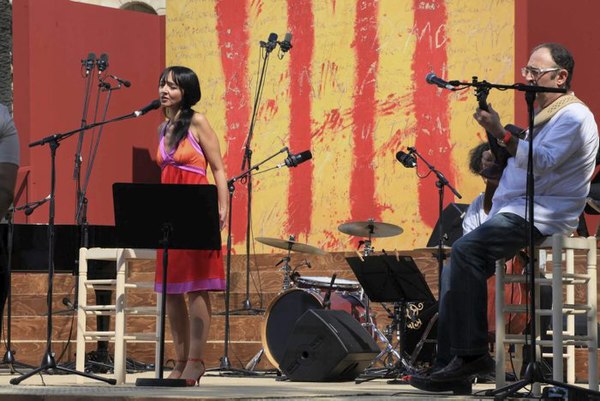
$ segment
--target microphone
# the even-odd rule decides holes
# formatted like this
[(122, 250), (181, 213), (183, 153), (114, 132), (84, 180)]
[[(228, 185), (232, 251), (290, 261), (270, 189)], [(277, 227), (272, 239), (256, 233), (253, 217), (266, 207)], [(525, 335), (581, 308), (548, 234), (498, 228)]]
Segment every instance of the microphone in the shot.
[(292, 34), (289, 32), (287, 33), (286, 33), (283, 41), (279, 42), (280, 48), (283, 53), (285, 53), (287, 52), (293, 47), (291, 43), (292, 38)]
[(431, 72), (426, 75), (426, 82), (429, 84), (435, 85), (443, 89), (451, 90), (452, 91), (456, 90), (455, 85), (456, 87), (459, 83), (455, 81), (451, 81), (450, 83), (436, 76), (435, 73)]
[(106, 91), (107, 90), (111, 89), (111, 85), (108, 83), (101, 80), (100, 81), (98, 84), (98, 85), (101, 89)]
[(25, 215), (28, 216), (32, 214), (35, 210), (37, 208), (45, 203), (52, 198), (51, 197), (50, 193), (48, 196), (41, 200), (29, 203), (25, 205), (24, 204), (23, 210)]
[(149, 104), (143, 108), (134, 112), (135, 117), (138, 117), (143, 115), (152, 110), (157, 109), (160, 107), (160, 102), (157, 98)]
[(416, 158), (410, 153), (406, 153), (402, 151), (398, 151), (396, 155), (396, 159), (405, 167), (408, 168), (412, 168), (416, 167)]
[(95, 64), (96, 58), (96, 57), (95, 53), (91, 52), (88, 55), (87, 59), (81, 61), (83, 66), (85, 66), (86, 74), (86, 76), (89, 75), (90, 71), (93, 70)]
[(108, 75), (115, 80), (120, 84), (126, 87), (130, 87), (131, 86), (131, 82), (127, 80), (121, 79), (114, 75)]
[(260, 46), (265, 48), (267, 53), (269, 53), (274, 50), (274, 49), (277, 45), (278, 41), (277, 43), (278, 35), (275, 33), (270, 33), (268, 40), (268, 42), (260, 41)]
[(300, 164), (308, 160), (312, 159), (312, 154), (310, 150), (308, 150), (294, 155), (288, 152), (288, 156), (284, 161), (284, 163), (277, 165), (277, 168), (280, 168), (284, 166), (291, 167), (295, 167)]
[(69, 299), (65, 297), (65, 298), (62, 299), (63, 306), (64, 305), (71, 309), (75, 309), (75, 308), (73, 304)]
[(100, 57), (97, 62), (98, 74), (99, 74), (108, 68), (109, 65), (108, 60), (108, 56), (106, 53), (102, 53), (100, 56)]

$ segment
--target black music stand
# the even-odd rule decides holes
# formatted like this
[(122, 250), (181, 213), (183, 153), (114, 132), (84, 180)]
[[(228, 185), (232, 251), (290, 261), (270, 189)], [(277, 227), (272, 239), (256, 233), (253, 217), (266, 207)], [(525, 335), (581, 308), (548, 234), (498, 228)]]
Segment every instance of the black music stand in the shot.
[[(213, 185), (159, 184), (146, 184), (114, 183), (113, 190), (117, 247), (163, 249), (163, 267), (161, 309), (161, 322), (159, 334), (159, 358), (157, 378), (140, 378), (136, 380), (136, 386), (182, 387), (186, 385), (185, 379), (163, 379), (165, 315), (168, 259), (168, 249), (217, 250), (221, 249), (220, 225), (217, 204), (217, 188)], [(178, 207), (178, 203), (193, 205), (193, 207)]]
[(412, 258), (408, 256), (400, 256), (382, 255), (380, 256), (369, 256), (365, 258), (353, 257), (346, 258), (357, 279), (371, 301), (376, 302), (425, 302), (434, 303), (435, 299), (424, 277)]
[(368, 297), (370, 302), (394, 302), (393, 314), (386, 308), (392, 319), (391, 327), (395, 327), (394, 332), (398, 333), (397, 344), (399, 350), (395, 349), (390, 340), (374, 326), (374, 330), (379, 338), (386, 343), (385, 349), (377, 356), (376, 361), (388, 354), (394, 355), (398, 360), (394, 367), (385, 369), (381, 374), (367, 374), (365, 379), (358, 380), (356, 383), (381, 377), (385, 378), (396, 377), (406, 373), (411, 373), (415, 370), (411, 362), (404, 357), (405, 343), (406, 311), (407, 303), (413, 302), (434, 303), (435, 299), (422, 274), (411, 256), (400, 256), (380, 255), (382, 256), (354, 257), (345, 258)]

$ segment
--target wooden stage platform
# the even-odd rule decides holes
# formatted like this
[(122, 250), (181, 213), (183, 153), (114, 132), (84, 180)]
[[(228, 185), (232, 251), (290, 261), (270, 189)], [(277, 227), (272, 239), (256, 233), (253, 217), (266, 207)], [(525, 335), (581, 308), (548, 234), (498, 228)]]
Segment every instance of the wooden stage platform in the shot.
[(353, 382), (316, 383), (277, 381), (276, 375), (260, 375), (249, 377), (226, 376), (212, 371), (201, 379), (200, 386), (188, 388), (135, 387), (134, 383), (137, 377), (154, 377), (150, 372), (128, 375), (126, 384), (113, 386), (86, 378), (83, 383), (78, 383), (77, 375), (42, 375), (32, 376), (18, 385), (8, 384), (9, 380), (17, 376), (0, 372), (0, 400), (5, 401), (71, 401), (94, 400), (129, 401), (171, 400), (189, 401), (196, 400), (307, 400), (349, 400), (359, 398), (364, 401), (377, 400), (407, 400), (430, 401), (442, 399), (461, 400), (488, 400), (493, 398), (476, 394), (492, 388), (494, 384), (478, 384), (474, 386), (474, 396), (454, 396), (450, 393), (426, 393), (413, 388), (407, 384), (388, 384), (386, 380), (379, 379), (357, 384)]
[[(82, 384), (75, 375), (42, 375), (32, 376), (18, 385), (8, 384), (10, 379), (18, 376), (0, 371), (0, 400), (6, 401), (135, 401), (176, 400), (180, 401), (219, 400), (354, 400), (358, 398), (362, 401), (387, 400), (403, 401), (407, 400), (426, 401), (442, 400), (446, 399), (455, 401), (472, 400), (493, 400), (493, 397), (485, 396), (486, 391), (494, 388), (494, 384), (474, 384), (472, 395), (454, 395), (450, 393), (428, 393), (415, 389), (407, 384), (393, 384), (383, 379), (377, 379), (358, 384), (351, 382), (321, 382), (317, 383), (278, 381), (276, 375), (260, 374), (250, 377), (231, 376), (226, 373), (210, 372), (202, 378), (199, 386), (186, 388), (150, 387), (135, 387), (135, 380), (140, 377), (154, 377), (153, 373), (149, 372), (127, 375), (126, 384), (112, 386), (95, 380), (85, 379)], [(527, 388), (507, 400), (514, 400), (528, 399)]]
[[(447, 396), (421, 392), (405, 384), (389, 384), (384, 380), (378, 379), (357, 385), (353, 382), (335, 383), (309, 383), (277, 381), (275, 376), (261, 374), (251, 377), (226, 377), (213, 373), (202, 379), (201, 387), (174, 389), (138, 388), (134, 386), (135, 378), (141, 375), (151, 377), (153, 373), (147, 372), (128, 375), (126, 384), (115, 386), (93, 381), (80, 384), (75, 375), (48, 375), (31, 377), (17, 386), (8, 384), (12, 376), (0, 363), (0, 401), (19, 400), (69, 401), (101, 399), (124, 400), (148, 400), (167, 399), (190, 400), (223, 399), (346, 399), (359, 397), (366, 399), (437, 400)], [(243, 368), (264, 346), (261, 329), (266, 320), (270, 319), (270, 310), (280, 295), (283, 275), (276, 265), (284, 255), (280, 253), (255, 255), (251, 258), (250, 281), (250, 299), (253, 307), (263, 309), (262, 313), (254, 314), (240, 308), (245, 298), (246, 282), (245, 255), (235, 255), (232, 260), (231, 327), (228, 354), (233, 368)], [(12, 279), (12, 348), (18, 361), (38, 367), (46, 346), (46, 298), (47, 274), (15, 272)], [(53, 309), (57, 313), (53, 315), (52, 347), (58, 363), (74, 362), (75, 358), (75, 345), (76, 315), (68, 311), (64, 312), (63, 297), (73, 299), (74, 275), (59, 272), (55, 278)], [(298, 271), (304, 276), (330, 277), (335, 272), (342, 279), (356, 280), (345, 258), (357, 254), (339, 252), (322, 256), (294, 253), (292, 263), (295, 267), (308, 258), (313, 268), (302, 267)], [(219, 367), (219, 358), (223, 356), (224, 316), (218, 313), (224, 311), (224, 293), (213, 293), (211, 297), (213, 311), (217, 312), (213, 318), (205, 360), (209, 367)], [(411, 250), (398, 253), (411, 256), (423, 274), (433, 293), (437, 298), (437, 263), (433, 250)], [(154, 360), (155, 342), (128, 343), (127, 357), (150, 366)], [(134, 317), (127, 323), (133, 332), (154, 330), (154, 318), (150, 315)], [(143, 280), (152, 280), (154, 273), (154, 263), (142, 262), (132, 268), (132, 274)], [(156, 295), (150, 290), (132, 293), (127, 300), (131, 305), (152, 303)], [(374, 304), (373, 309), (379, 330), (384, 331), (391, 320), (382, 305)], [(577, 352), (577, 382), (587, 381), (586, 352)], [(258, 373), (268, 371), (274, 367), (264, 355), (255, 368)], [(168, 327), (165, 362), (175, 359)], [(489, 389), (493, 384), (475, 386), (474, 391)], [(89, 341), (86, 351), (95, 351), (97, 344)], [(488, 399), (480, 395), (453, 399)], [(3, 336), (0, 357), (5, 353), (5, 337)], [(583, 266), (585, 260), (576, 257), (576, 266)], [(88, 319), (87, 326), (94, 327), (96, 319)], [(89, 302), (94, 300), (90, 293)]]

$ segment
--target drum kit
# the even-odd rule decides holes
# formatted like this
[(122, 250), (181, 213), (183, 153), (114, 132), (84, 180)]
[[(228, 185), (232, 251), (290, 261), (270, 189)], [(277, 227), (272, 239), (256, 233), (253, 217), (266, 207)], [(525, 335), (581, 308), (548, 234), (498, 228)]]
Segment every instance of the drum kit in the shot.
[[(326, 255), (326, 252), (317, 247), (295, 241), (295, 237), (291, 236), (286, 240), (275, 238), (261, 237), (255, 238), (260, 243), (288, 251), (286, 255), (276, 264), (283, 273), (282, 289), (267, 309), (261, 335), (263, 347), (245, 367), (253, 371), (264, 353), (273, 365), (278, 368), (283, 359), (288, 340), (294, 328), (295, 323), (307, 310), (328, 308), (346, 311), (364, 327), (375, 340), (384, 344), (383, 351), (372, 361), (371, 366), (380, 360), (387, 368), (401, 364), (406, 367), (399, 349), (399, 338), (396, 346), (392, 345), (393, 340), (389, 334), (393, 331), (388, 327), (385, 334), (378, 330), (375, 318), (370, 311), (369, 300), (360, 283), (356, 281), (333, 277), (302, 276), (296, 271), (299, 267), (310, 264), (307, 260), (302, 264), (294, 268), (290, 265), (292, 252), (314, 255)], [(353, 222), (342, 224), (337, 228), (341, 233), (366, 239), (359, 241), (359, 258), (368, 257), (374, 253), (372, 239), (395, 236), (404, 232), (401, 227), (391, 224), (379, 222), (370, 219), (367, 221)], [(392, 324), (400, 320), (397, 315), (393, 320)]]

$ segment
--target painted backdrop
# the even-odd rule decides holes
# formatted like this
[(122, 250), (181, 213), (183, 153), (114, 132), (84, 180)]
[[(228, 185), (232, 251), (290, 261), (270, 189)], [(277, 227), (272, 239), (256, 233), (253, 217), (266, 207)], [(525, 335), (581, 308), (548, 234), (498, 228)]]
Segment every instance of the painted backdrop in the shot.
[[(424, 246), (438, 217), (438, 191), (435, 177), (421, 161), (416, 169), (407, 169), (395, 160), (396, 152), (412, 146), (447, 177), (463, 197), (458, 200), (449, 190), (445, 190), (444, 205), (452, 202), (467, 203), (482, 190), (482, 181), (468, 172), (468, 151), (482, 140), (483, 134), (471, 117), (477, 104), (472, 91), (449, 92), (427, 84), (424, 77), (431, 71), (444, 78), (470, 81), (473, 75), (496, 83), (514, 83), (514, 1), (424, 0), (170, 0), (167, 4), (166, 41), (167, 64), (187, 65), (197, 71), (201, 79), (203, 98), (196, 110), (206, 113), (221, 140), (229, 177), (240, 175), (263, 52), (258, 44), (277, 32), (281, 41), (287, 31), (293, 34), (293, 48), (283, 55), (277, 48), (270, 56), (251, 143), (254, 165), (287, 145), (294, 154), (310, 149), (314, 159), (297, 167), (278, 169), (254, 175), (252, 197), (252, 235), (283, 238), (293, 235), (299, 240), (332, 251), (355, 249), (358, 240), (336, 230), (341, 223), (371, 219), (401, 226), (405, 232), (399, 236), (374, 241), (377, 250), (410, 249)], [(233, 239), (237, 251), (242, 251), (246, 233), (247, 189), (237, 182), (233, 207)], [(491, 94), (490, 100), (509, 123), (513, 115), (513, 93), (500, 92)], [(259, 172), (284, 161), (282, 154), (270, 164), (265, 164)], [(256, 243), (256, 252), (271, 252), (270, 248)]]

